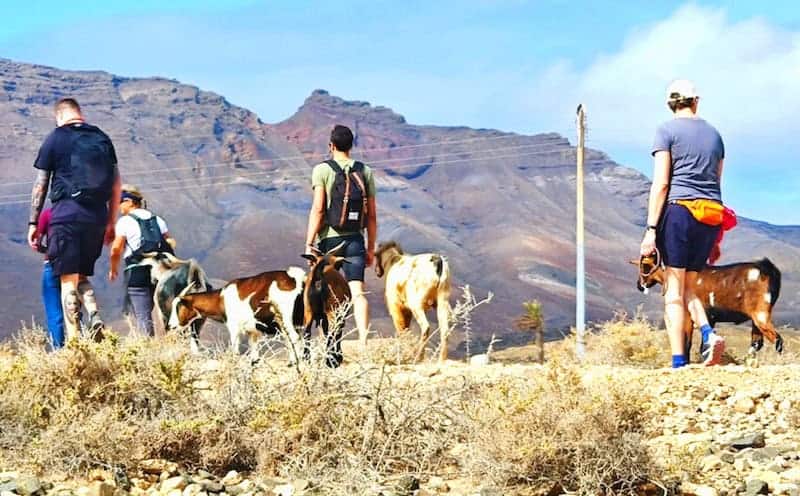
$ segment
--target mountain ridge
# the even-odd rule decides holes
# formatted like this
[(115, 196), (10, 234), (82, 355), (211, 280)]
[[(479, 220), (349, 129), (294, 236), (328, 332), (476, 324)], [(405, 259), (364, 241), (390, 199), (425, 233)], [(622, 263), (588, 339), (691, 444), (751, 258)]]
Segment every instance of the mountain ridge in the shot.
[[(42, 138), (53, 126), (50, 106), (61, 96), (75, 96), (85, 109), (88, 119), (108, 132), (116, 144), (124, 181), (140, 184), (154, 210), (165, 216), (180, 242), (180, 255), (197, 257), (212, 276), (222, 280), (299, 263), (310, 199), (310, 167), (324, 158), (332, 123), (348, 124), (357, 135), (354, 155), (376, 168), (380, 240), (397, 239), (410, 251), (440, 251), (449, 257), (457, 286), (469, 284), (478, 295), (493, 291), (496, 296), (490, 310), (476, 313), (475, 322), (483, 339), (496, 332), (509, 341), (528, 339), (508, 331), (524, 300), (542, 300), (554, 337), (574, 319), (574, 211), (575, 150), (568, 139), (553, 132), (529, 135), (460, 126), (413, 125), (391, 108), (337, 97), (324, 90), (314, 90), (293, 115), (277, 123), (265, 123), (255, 113), (227, 102), (224, 96), (166, 78), (124, 78), (102, 71), (69, 71), (0, 59), (0, 107), (8, 122), (0, 136), (0, 180), (3, 184), (33, 175), (29, 169)], [(643, 173), (618, 164), (602, 151), (586, 149), (588, 310), (591, 320), (604, 320), (619, 310), (633, 312), (640, 304), (656, 318), (660, 302), (643, 298), (634, 290), (635, 269), (625, 263), (638, 252), (649, 180)], [(6, 330), (40, 312), (36, 280), (38, 257), (25, 247), (21, 227), (28, 205), (7, 203), (10, 193), (23, 197), (30, 189), (12, 186), (0, 188), (3, 237), (0, 241), (0, 287), (20, 295), (17, 300), (5, 303), (0, 323)], [(743, 218), (740, 226), (726, 236), (723, 261), (770, 257), (784, 272), (784, 293), (776, 308), (780, 322), (799, 322), (800, 226), (777, 226)], [(380, 294), (383, 284), (370, 273), (367, 282), (380, 333), (391, 333)], [(95, 276), (107, 313), (117, 314), (122, 290)], [(97, 272), (104, 277), (105, 254)]]

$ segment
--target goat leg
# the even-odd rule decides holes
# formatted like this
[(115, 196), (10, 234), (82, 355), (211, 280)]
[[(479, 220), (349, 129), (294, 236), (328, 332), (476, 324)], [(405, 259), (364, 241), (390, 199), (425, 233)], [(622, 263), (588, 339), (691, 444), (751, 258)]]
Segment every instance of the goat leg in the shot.
[(323, 334), (325, 335), (326, 345), (326, 365), (331, 368), (336, 368), (340, 366), (343, 361), (343, 355), (341, 349), (341, 324), (331, 331), (330, 326), (330, 319), (335, 319), (335, 315), (329, 315), (324, 318), (322, 322)]
[(421, 329), (420, 339), (415, 359), (416, 362), (420, 362), (424, 359), (425, 349), (430, 338), (430, 325), (423, 310), (416, 309), (412, 309), (412, 314), (419, 325)]
[(752, 355), (759, 351), (763, 348), (764, 341), (764, 337), (761, 331), (753, 321), (751, 328), (751, 345), (749, 351)]
[(783, 350), (783, 339), (776, 331), (771, 321), (771, 315), (766, 312), (759, 312), (753, 321), (753, 325), (758, 327), (760, 331), (770, 342), (774, 343), (775, 349), (780, 354)]
[(691, 318), (687, 314), (687, 318), (685, 318), (684, 331), (684, 356), (686, 360), (687, 364), (690, 363), (690, 353), (692, 345), (693, 333), (694, 327), (694, 323)]
[(310, 343), (312, 335), (312, 327), (314, 324), (314, 320), (311, 320), (305, 327), (303, 333), (303, 359), (307, 361), (310, 360), (311, 356)]
[(199, 340), (200, 330), (205, 322), (204, 318), (193, 321), (190, 325), (190, 344), (191, 350), (193, 354), (199, 354), (200, 352)]

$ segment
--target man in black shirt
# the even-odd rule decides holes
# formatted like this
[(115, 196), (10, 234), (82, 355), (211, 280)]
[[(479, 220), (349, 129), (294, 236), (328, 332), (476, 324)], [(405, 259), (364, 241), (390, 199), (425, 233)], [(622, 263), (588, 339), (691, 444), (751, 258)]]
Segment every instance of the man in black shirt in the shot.
[(108, 244), (114, 238), (114, 225), (120, 201), (121, 184), (114, 147), (109, 137), (98, 128), (85, 122), (79, 104), (73, 98), (63, 98), (55, 104), (56, 129), (48, 135), (40, 149), (34, 165), (38, 173), (33, 187), (29, 222), (28, 243), (34, 248), (38, 245), (37, 222), (48, 192), (53, 205), (48, 236), (48, 257), (51, 262), (54, 274), (60, 277), (67, 340), (79, 336), (81, 329), (81, 303), (89, 314), (89, 328), (97, 337), (104, 326), (99, 317), (93, 289), (87, 278), (94, 274), (94, 264), (101, 254), (103, 243)]

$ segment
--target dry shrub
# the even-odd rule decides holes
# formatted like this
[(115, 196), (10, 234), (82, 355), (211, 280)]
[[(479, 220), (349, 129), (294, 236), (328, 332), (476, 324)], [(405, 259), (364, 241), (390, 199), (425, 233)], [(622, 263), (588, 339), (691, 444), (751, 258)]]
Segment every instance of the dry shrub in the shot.
[[(654, 326), (638, 311), (631, 319), (624, 313), (617, 314), (613, 320), (600, 324), (585, 335), (585, 352), (581, 362), (588, 365), (632, 366), (642, 368), (658, 368), (670, 364), (670, 350), (667, 336), (665, 331)], [(572, 334), (553, 347), (551, 354), (558, 359), (572, 362), (576, 361), (575, 351), (577, 337), (573, 329)]]
[[(398, 365), (414, 363), (419, 343), (419, 333), (410, 331), (397, 335), (394, 339), (382, 340), (369, 348), (369, 356), (371, 361), (375, 363), (391, 365)], [(438, 336), (438, 330), (435, 334)]]
[(510, 378), (487, 389), (471, 414), (473, 421), (479, 426), (475, 431), (470, 467), (471, 472), (489, 475), (497, 485), (510, 486), (527, 485), (546, 490), (557, 485), (566, 490), (584, 494), (633, 493), (639, 485), (658, 476), (659, 471), (649, 457), (643, 437), (645, 419), (636, 392), (623, 386), (585, 386), (575, 368), (552, 364), (543, 370), (544, 375), (535, 380)]
[(284, 357), (266, 356), (254, 366), (244, 357), (225, 352), (202, 356), (190, 355), (184, 338), (110, 338), (101, 343), (76, 342), (57, 352), (47, 352), (41, 332), (29, 331), (17, 338), (13, 356), (0, 358), (0, 466), (81, 475), (96, 465), (133, 468), (147, 458), (167, 458), (189, 469), (203, 468), (219, 474), (234, 468), (263, 475), (310, 479), (321, 494), (361, 494), (397, 475), (412, 474), (423, 479), (431, 474), (493, 481), (511, 494), (555, 483), (580, 492), (623, 492), (657, 472), (642, 447), (640, 407), (634, 394), (624, 388), (582, 384), (578, 368), (551, 363), (533, 380), (488, 373), (463, 365), (413, 367), (351, 361), (339, 370), (325, 367), (322, 344), (316, 344), (312, 361), (288, 368)]
[(335, 493), (351, 493), (392, 473), (427, 473), (440, 468), (452, 438), (448, 430), (465, 389), (462, 380), (454, 379), (436, 386), (422, 388), (402, 370), (391, 374), (384, 368), (355, 364), (335, 371), (324, 366), (324, 349), (315, 350), (316, 360), (297, 368), (287, 368), (284, 362), (265, 357), (262, 363), (252, 367), (248, 358), (225, 353), (212, 360), (188, 354), (188, 344), (178, 338), (155, 340), (146, 338), (108, 339), (100, 344), (84, 341), (72, 343), (62, 350), (49, 353), (33, 331), (18, 338), (16, 354), (0, 368), (0, 464), (38, 471), (55, 470), (78, 474), (95, 465), (133, 467), (146, 458), (167, 458), (190, 468), (202, 467), (219, 473), (232, 469), (257, 471), (265, 475), (310, 478)]

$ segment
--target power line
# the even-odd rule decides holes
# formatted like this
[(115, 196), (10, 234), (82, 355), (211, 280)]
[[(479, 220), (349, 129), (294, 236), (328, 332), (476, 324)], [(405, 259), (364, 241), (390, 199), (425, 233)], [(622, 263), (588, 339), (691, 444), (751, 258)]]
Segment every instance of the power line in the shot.
[[(153, 188), (148, 191), (148, 194), (161, 191), (184, 190), (232, 185), (242, 178), (254, 178), (265, 179), (280, 172), (281, 171), (261, 171), (246, 175), (242, 175), (202, 178), (197, 180), (205, 180), (216, 181), (208, 184), (181, 184), (174, 186), (168, 186), (164, 188)], [(552, 152), (534, 152), (521, 153), (506, 155), (498, 155), (491, 157), (477, 157), (469, 159), (457, 159), (435, 162), (433, 164), (429, 161), (411, 164), (405, 164), (394, 166), (374, 167), (373, 170), (390, 170), (421, 167), (428, 165), (433, 165), (437, 167), (451, 166), (454, 164), (472, 162), (482, 160), (515, 158), (548, 155)], [(30, 203), (27, 199), (18, 201), (0, 201), (0, 207), (5, 206), (24, 204)], [(295, 175), (292, 174), (283, 176), (278, 179), (298, 179), (307, 177), (307, 172)], [(229, 180), (230, 182), (221, 183), (218, 179)]]
[[(128, 177), (151, 173), (155, 171), (172, 171), (195, 170), (199, 168), (205, 169), (235, 165), (253, 164), (271, 162), (295, 160), (306, 160), (313, 156), (325, 157), (327, 153), (312, 154), (278, 157), (232, 162), (224, 162), (201, 164), (164, 169), (155, 167), (144, 170), (139, 169), (125, 173), (125, 177)], [(510, 134), (508, 135), (457, 140), (452, 140), (392, 147), (376, 148), (362, 151), (354, 150), (360, 155), (376, 152), (384, 152), (419, 148), (429, 146), (439, 146), (490, 141), (501, 139), (520, 138), (529, 138), (525, 136)], [(534, 144), (518, 146), (545, 146), (552, 145), (563, 140), (563, 137), (547, 137)], [(21, 180), (16, 182), (4, 182), (0, 187), (27, 186), (33, 185), (31, 180)], [(371, 163), (378, 163), (395, 160), (405, 160), (401, 158), (389, 159), (369, 161)], [(469, 153), (471, 152), (453, 152), (450, 154)]]
[[(440, 157), (456, 155), (471, 155), (479, 153), (489, 153), (506, 151), (510, 150), (533, 149), (543, 148), (550, 145), (533, 144), (528, 145), (522, 145), (485, 149), (468, 152), (453, 152), (440, 154), (433, 157)], [(137, 183), (138, 188), (167, 183), (190, 181), (196, 179), (204, 179), (193, 177), (186, 177), (161, 180), (146, 181)], [(387, 159), (370, 161), (369, 165), (381, 163), (393, 163), (419, 159), (419, 157), (409, 157), (405, 158)], [(20, 193), (16, 194), (6, 194), (0, 195), (0, 202), (7, 200), (20, 199), (29, 197), (31, 193)], [(255, 173), (266, 172), (280, 172), (287, 169), (283, 168), (269, 171), (257, 171), (249, 173), (234, 174), (238, 176), (248, 176)], [(170, 172), (176, 169), (158, 169), (159, 172)], [(227, 175), (213, 176), (218, 179)], [(125, 173), (124, 178), (130, 175)], [(296, 172), (293, 169), (288, 172)], [(303, 174), (307, 173), (303, 170)], [(551, 153), (557, 150), (553, 150)]]
[[(199, 187), (204, 188), (218, 186), (224, 186), (236, 184), (237, 180), (242, 176), (228, 177), (223, 178), (231, 181), (222, 184), (214, 182), (202, 185), (185, 185), (169, 186), (165, 188), (155, 188), (148, 191), (148, 193), (186, 189), (191, 189)], [(486, 156), (469, 159), (457, 159), (437, 162), (433, 164), (437, 167), (452, 167), (457, 164), (486, 160)], [(373, 170), (390, 170), (421, 167), (427, 165), (433, 165), (429, 162), (406, 164), (395, 166), (374, 167)], [(500, 155), (490, 158), (504, 159), (526, 157), (548, 154), (540, 152), (528, 152), (508, 155)], [(288, 180), (306, 178), (307, 174), (295, 175), (282, 176), (277, 179)], [(251, 176), (265, 176), (258, 179), (265, 179), (275, 171), (262, 171), (264, 172), (254, 174)], [(210, 180), (216, 178), (206, 178)], [(0, 202), (0, 206), (5, 205)]]

